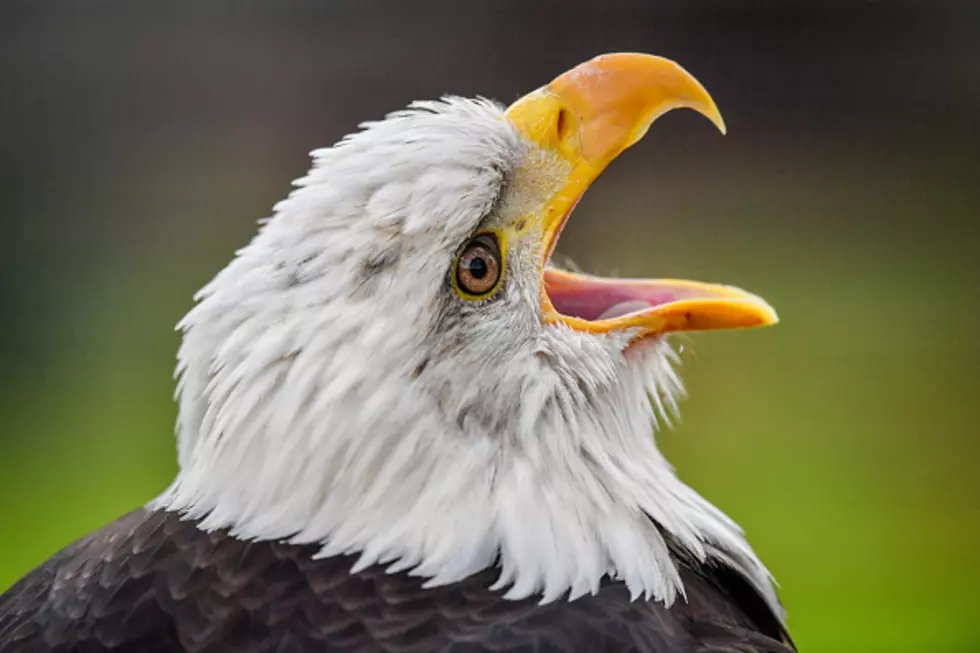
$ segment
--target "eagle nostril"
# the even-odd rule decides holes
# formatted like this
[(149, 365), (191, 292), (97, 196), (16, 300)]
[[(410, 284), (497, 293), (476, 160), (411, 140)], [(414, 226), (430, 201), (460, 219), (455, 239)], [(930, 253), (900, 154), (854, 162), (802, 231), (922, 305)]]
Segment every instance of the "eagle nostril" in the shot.
[(556, 121), (556, 130), (558, 141), (561, 142), (565, 140), (571, 128), (571, 120), (566, 109), (563, 108), (559, 110)]

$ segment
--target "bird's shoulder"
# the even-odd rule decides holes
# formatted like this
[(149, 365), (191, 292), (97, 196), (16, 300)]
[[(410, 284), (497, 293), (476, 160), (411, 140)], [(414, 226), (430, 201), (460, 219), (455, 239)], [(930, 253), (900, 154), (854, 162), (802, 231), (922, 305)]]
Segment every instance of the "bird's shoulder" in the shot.
[(491, 569), (450, 585), (425, 589), (422, 580), (405, 574), (388, 574), (378, 566), (351, 575), (354, 557), (315, 558), (316, 547), (238, 540), (224, 531), (206, 532), (175, 514), (140, 509), (74, 543), (29, 573), (0, 597), (0, 653), (44, 651), (101, 651), (161, 653), (190, 651), (295, 652), (313, 651), (371, 653), (386, 651), (465, 653), (535, 651), (542, 653), (605, 652), (665, 653), (676, 651), (790, 651), (779, 641), (784, 631), (764, 603), (737, 574), (679, 561), (688, 597), (667, 608), (658, 602), (630, 601), (623, 584), (609, 581), (594, 595), (542, 605), (533, 600), (511, 601), (490, 588), (497, 574)]
[(769, 603), (746, 577), (728, 565), (716, 560), (699, 561), (682, 549), (669, 535), (666, 539), (674, 561), (679, 570), (685, 590), (685, 597), (674, 612), (688, 624), (688, 630), (700, 644), (699, 651), (791, 652), (797, 650), (781, 618), (774, 613)]

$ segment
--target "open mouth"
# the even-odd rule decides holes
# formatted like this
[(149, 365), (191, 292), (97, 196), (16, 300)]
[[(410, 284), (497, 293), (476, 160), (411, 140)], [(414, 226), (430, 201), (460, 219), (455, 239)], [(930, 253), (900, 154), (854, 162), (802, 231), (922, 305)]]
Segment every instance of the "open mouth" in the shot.
[(543, 276), (546, 293), (556, 311), (564, 317), (593, 322), (618, 318), (674, 302), (680, 298), (674, 290), (646, 284), (639, 280), (617, 280), (571, 274), (548, 267)]
[(672, 279), (612, 279), (568, 272), (548, 267), (542, 273), (542, 304), (545, 321), (563, 324), (576, 330), (594, 333), (603, 333), (615, 330), (634, 329), (636, 337), (648, 337), (671, 332), (739, 328), (768, 325), (777, 322), (775, 311), (762, 299), (743, 290), (730, 286)]
[(575, 276), (550, 268), (545, 270), (544, 276), (545, 291), (555, 310), (563, 316), (592, 322), (616, 318), (673, 302), (678, 300), (677, 294), (670, 290), (657, 287), (644, 287), (640, 284), (581, 276)]
[(546, 86), (521, 98), (507, 109), (507, 117), (528, 140), (568, 165), (562, 186), (535, 217), (543, 237), (541, 293), (542, 321), (589, 333), (629, 330), (634, 338), (650, 337), (671, 332), (752, 327), (773, 324), (778, 319), (774, 310), (760, 297), (732, 286), (673, 279), (610, 279), (562, 271), (547, 265), (569, 215), (586, 190), (613, 159), (644, 136), (651, 124), (668, 110), (681, 107), (692, 108), (707, 117), (724, 133), (724, 123), (711, 97), (693, 77), (674, 62), (650, 55), (624, 53), (599, 56), (559, 76)]

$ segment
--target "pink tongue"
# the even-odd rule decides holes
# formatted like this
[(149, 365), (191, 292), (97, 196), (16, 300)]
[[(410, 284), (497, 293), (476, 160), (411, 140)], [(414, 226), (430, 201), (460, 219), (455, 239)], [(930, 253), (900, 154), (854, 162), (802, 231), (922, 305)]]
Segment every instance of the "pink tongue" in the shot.
[(653, 306), (649, 302), (638, 300), (631, 300), (617, 303), (604, 311), (597, 319), (608, 319), (618, 317), (626, 314), (644, 310)]

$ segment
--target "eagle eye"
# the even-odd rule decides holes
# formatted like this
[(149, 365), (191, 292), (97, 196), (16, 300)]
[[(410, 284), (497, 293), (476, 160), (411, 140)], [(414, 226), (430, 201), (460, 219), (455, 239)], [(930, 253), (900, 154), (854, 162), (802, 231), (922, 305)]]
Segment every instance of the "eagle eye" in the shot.
[(496, 235), (485, 233), (473, 237), (463, 249), (456, 262), (455, 271), (455, 285), (459, 293), (466, 299), (483, 299), (491, 295), (497, 288), (502, 277), (503, 265), (499, 243)]

